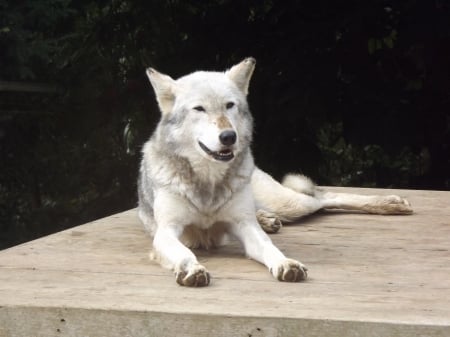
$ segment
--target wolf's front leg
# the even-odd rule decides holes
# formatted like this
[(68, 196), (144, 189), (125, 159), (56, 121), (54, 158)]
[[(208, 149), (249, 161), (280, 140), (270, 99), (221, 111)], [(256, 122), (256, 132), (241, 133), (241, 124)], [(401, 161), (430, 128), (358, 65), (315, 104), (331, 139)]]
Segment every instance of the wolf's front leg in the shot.
[(182, 232), (182, 228), (175, 226), (167, 226), (163, 227), (159, 227), (155, 234), (153, 243), (154, 253), (161, 264), (164, 267), (174, 270), (177, 283), (184, 286), (198, 287), (207, 286), (210, 282), (210, 276), (205, 267), (200, 264), (192, 251), (182, 244), (179, 239)]
[(267, 266), (274, 277), (280, 281), (297, 282), (307, 279), (307, 269), (301, 262), (288, 258), (274, 245), (269, 237), (261, 228), (255, 219), (254, 221), (244, 222), (232, 225), (232, 234), (240, 240), (244, 246), (247, 255), (251, 258)]

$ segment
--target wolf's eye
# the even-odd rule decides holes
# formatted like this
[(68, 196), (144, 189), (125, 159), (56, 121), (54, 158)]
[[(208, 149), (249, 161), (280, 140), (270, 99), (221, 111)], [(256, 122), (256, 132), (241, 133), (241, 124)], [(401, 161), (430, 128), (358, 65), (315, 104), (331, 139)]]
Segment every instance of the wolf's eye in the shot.
[(226, 109), (230, 109), (234, 107), (235, 105), (235, 103), (233, 102), (230, 102), (226, 103)]
[(205, 112), (205, 108), (202, 106), (195, 106), (193, 109), (200, 112)]

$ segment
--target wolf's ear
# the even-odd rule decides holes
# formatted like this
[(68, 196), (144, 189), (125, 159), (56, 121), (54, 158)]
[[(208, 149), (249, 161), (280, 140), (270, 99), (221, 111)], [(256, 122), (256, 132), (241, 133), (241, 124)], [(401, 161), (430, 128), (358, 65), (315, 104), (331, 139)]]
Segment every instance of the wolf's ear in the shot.
[(175, 95), (176, 83), (170, 76), (160, 73), (153, 68), (149, 68), (145, 71), (151, 83), (155, 93), (159, 106), (163, 115), (171, 112), (174, 104), (175, 99)]
[(238, 64), (234, 66), (225, 73), (237, 86), (246, 96), (248, 94), (248, 90), (249, 84), (251, 78), (255, 67), (256, 61), (254, 58), (250, 57), (245, 59)]

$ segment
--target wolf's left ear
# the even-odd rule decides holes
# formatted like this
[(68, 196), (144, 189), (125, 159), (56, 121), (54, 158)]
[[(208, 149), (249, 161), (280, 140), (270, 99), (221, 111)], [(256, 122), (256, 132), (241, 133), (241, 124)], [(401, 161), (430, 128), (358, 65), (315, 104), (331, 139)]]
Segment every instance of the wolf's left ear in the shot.
[(254, 58), (250, 57), (245, 59), (238, 64), (234, 66), (225, 73), (237, 86), (246, 96), (248, 94), (248, 90), (249, 84), (251, 78), (255, 67), (256, 61)]
[(149, 68), (145, 71), (151, 83), (153, 88), (162, 114), (166, 114), (171, 112), (175, 101), (175, 94), (176, 84), (174, 80), (170, 76), (160, 73), (153, 68)]

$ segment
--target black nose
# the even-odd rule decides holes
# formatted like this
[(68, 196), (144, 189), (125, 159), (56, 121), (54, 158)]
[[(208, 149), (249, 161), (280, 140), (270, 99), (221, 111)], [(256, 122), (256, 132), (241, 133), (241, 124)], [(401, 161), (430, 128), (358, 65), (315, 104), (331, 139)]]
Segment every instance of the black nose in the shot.
[(226, 146), (230, 146), (234, 144), (235, 144), (237, 136), (236, 137), (236, 132), (232, 130), (226, 130), (222, 132), (221, 132), (219, 136), (219, 137), (221, 144), (225, 145)]

